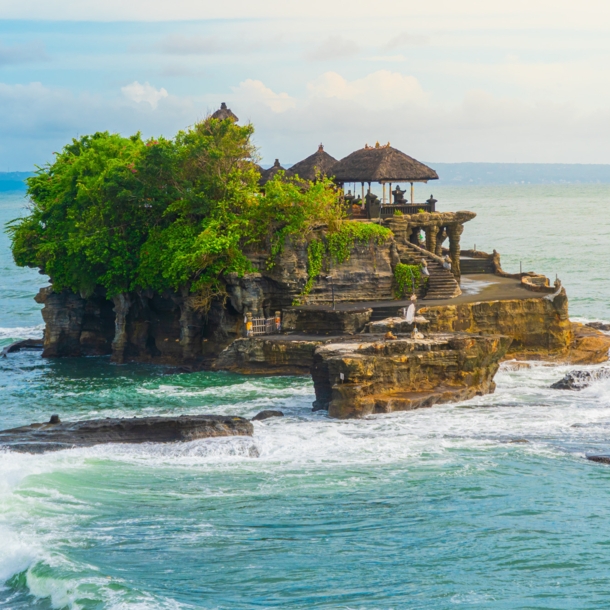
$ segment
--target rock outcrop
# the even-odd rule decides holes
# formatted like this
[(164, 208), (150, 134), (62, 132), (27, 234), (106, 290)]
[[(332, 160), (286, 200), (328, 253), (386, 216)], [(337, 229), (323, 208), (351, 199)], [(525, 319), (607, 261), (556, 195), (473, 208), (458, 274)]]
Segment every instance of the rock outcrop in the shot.
[(226, 349), (218, 360), (217, 368), (242, 373), (279, 374), (311, 373), (316, 394), (314, 410), (328, 409), (330, 416), (339, 418), (362, 417), (370, 414), (427, 407), (437, 403), (466, 399), (494, 391), (493, 378), (511, 342), (510, 337), (469, 335), (465, 333), (445, 333), (433, 334), (421, 340), (399, 335), (395, 340), (386, 340), (384, 336), (365, 333), (357, 336), (339, 336), (331, 337), (295, 335), (239, 339)]
[(610, 368), (605, 367), (593, 370), (588, 370), (570, 371), (559, 381), (551, 385), (551, 389), (570, 390), (574, 390), (578, 391), (587, 387), (596, 381), (610, 379)]
[(493, 392), (495, 388), (493, 378), (511, 342), (508, 336), (475, 336), (462, 333), (432, 335), (424, 339), (397, 338), (391, 342), (375, 336), (358, 341), (331, 342), (316, 349), (312, 373), (316, 395), (315, 409), (328, 408), (329, 416), (340, 418), (362, 417), (374, 413), (384, 413), (428, 407), (441, 402), (450, 402), (468, 399), (474, 396)]
[(610, 332), (610, 323), (602, 322), (590, 322), (585, 325), (587, 326), (600, 331), (605, 332)]
[(227, 436), (250, 436), (254, 433), (252, 424), (244, 418), (207, 415), (187, 416), (177, 417), (151, 417), (120, 419), (112, 418), (62, 423), (56, 418), (45, 424), (33, 424), (23, 427), (0, 431), (0, 446), (19, 452), (37, 453), (109, 443), (164, 443)]
[(271, 418), (284, 417), (284, 412), (277, 410), (263, 410), (253, 417), (250, 421), (262, 421)]
[(465, 332), (477, 334), (501, 334), (513, 338), (508, 354), (511, 358), (524, 359), (539, 359), (568, 354), (573, 341), (573, 328), (568, 316), (568, 301), (564, 288), (553, 298), (539, 297), (528, 299), (523, 299), (488, 301), (420, 308), (418, 314), (429, 320), (428, 331), (433, 332)]
[(283, 330), (312, 334), (336, 333), (343, 334), (355, 334), (363, 331), (371, 317), (372, 309), (367, 308), (344, 310), (334, 310), (330, 307), (319, 308), (306, 306), (297, 308), (289, 308), (284, 311), (282, 323)]
[(607, 361), (610, 348), (610, 336), (601, 331), (591, 327), (577, 323), (572, 323), (572, 340), (567, 353), (561, 358), (570, 364), (599, 364)]
[(321, 335), (276, 335), (237, 339), (222, 352), (212, 367), (216, 370), (224, 370), (244, 374), (283, 375), (309, 375), (315, 350), (320, 346), (338, 337), (328, 337)]

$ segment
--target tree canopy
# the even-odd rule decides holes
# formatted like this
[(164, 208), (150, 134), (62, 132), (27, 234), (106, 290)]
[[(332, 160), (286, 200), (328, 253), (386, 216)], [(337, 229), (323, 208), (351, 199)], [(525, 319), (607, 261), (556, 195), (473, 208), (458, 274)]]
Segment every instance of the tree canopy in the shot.
[(103, 132), (75, 139), (55, 155), (55, 159), (27, 180), (30, 203), (29, 215), (8, 224), (14, 259), (18, 265), (36, 267), (51, 277), (54, 288), (88, 294), (101, 285), (109, 297), (136, 289), (177, 290), (184, 287), (207, 298), (221, 290), (221, 275), (231, 272), (243, 273), (254, 270), (243, 249), (262, 246), (270, 251), (270, 267), (288, 235), (305, 236), (313, 222), (340, 222), (343, 212), (336, 189), (327, 179), (310, 182), (278, 176), (266, 184), (263, 193), (259, 187), (251, 125), (240, 126), (230, 120), (208, 119), (173, 137), (143, 140), (139, 133), (129, 137)]

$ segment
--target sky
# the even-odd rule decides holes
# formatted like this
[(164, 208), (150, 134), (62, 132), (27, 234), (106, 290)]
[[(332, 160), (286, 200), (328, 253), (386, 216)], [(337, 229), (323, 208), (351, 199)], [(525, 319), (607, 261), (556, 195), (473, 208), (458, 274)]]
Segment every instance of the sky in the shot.
[(224, 100), (243, 123), (252, 121), (262, 163), (270, 165), (276, 157), (287, 167), (314, 152), (320, 143), (338, 159), (367, 144), (388, 143), (425, 162), (465, 162), (610, 163), (610, 2), (606, 0), (366, 0), (232, 0), (228, 2), (197, 0), (0, 0), (0, 171), (26, 171), (48, 162), (71, 138), (98, 131), (171, 136), (214, 111)]

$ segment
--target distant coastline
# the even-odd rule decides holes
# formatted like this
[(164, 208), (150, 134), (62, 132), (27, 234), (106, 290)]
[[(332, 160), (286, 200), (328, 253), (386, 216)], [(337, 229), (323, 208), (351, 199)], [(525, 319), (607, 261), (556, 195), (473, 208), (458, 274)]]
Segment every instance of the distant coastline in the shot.
[[(481, 163), (477, 162), (445, 163), (425, 162), (435, 169), (440, 177), (437, 185), (457, 185), (532, 184), (610, 184), (610, 164), (560, 164), (528, 163)], [(24, 180), (34, 172), (0, 172), (0, 192), (24, 191), (26, 187)], [(271, 165), (263, 164), (263, 168), (267, 169)], [(287, 168), (293, 164), (286, 164)]]
[(467, 162), (463, 163), (425, 163), (435, 169), (440, 177), (438, 184), (445, 185), (542, 184), (595, 184), (610, 183), (610, 165), (604, 164), (565, 164), (509, 163), (486, 163)]
[(25, 179), (33, 174), (33, 172), (0, 172), (0, 192), (25, 191), (26, 188)]
[[(425, 163), (436, 170), (440, 178), (436, 184), (443, 185), (482, 185), (505, 184), (601, 184), (610, 183), (610, 164), (562, 164), (528, 163), (485, 163), (473, 162), (451, 163), (439, 163), (426, 161)], [(263, 168), (268, 169), (272, 165), (262, 164)], [(289, 167), (293, 164), (285, 164), (284, 167)]]

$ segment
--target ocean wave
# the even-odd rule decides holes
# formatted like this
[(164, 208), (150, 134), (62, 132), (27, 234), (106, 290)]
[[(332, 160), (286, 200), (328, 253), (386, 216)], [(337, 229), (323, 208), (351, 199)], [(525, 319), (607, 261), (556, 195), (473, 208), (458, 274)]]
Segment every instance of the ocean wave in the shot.
[(45, 325), (43, 324), (29, 327), (0, 327), (0, 340), (11, 339), (17, 340), (24, 339), (37, 339), (42, 338)]

